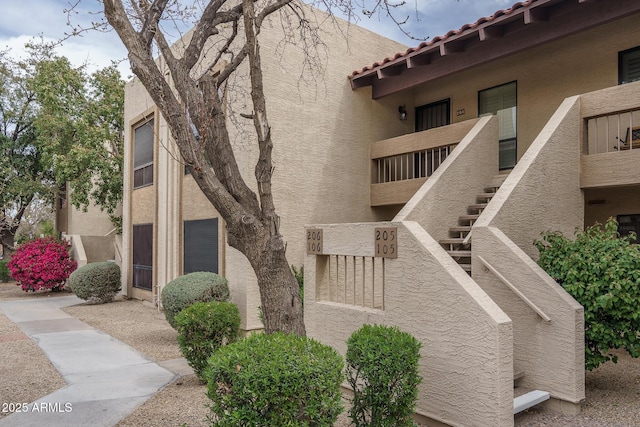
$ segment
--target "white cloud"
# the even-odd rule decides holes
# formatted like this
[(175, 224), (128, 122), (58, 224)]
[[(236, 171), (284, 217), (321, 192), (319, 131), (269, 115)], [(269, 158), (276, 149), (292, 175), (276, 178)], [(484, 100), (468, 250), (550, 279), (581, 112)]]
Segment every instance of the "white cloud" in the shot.
[[(81, 0), (77, 8), (68, 17), (64, 10), (77, 0), (0, 0), (3, 9), (0, 15), (0, 50), (8, 45), (16, 55), (24, 51), (24, 44), (33, 38), (42, 35), (46, 40), (53, 41), (63, 38), (65, 33), (72, 32), (67, 22), (70, 17), (72, 24), (88, 27), (92, 21), (104, 20), (101, 14), (103, 4), (98, 0)], [(407, 0), (404, 6), (398, 8), (396, 15), (399, 20), (408, 19), (405, 29), (416, 38), (441, 36), (450, 30), (455, 30), (467, 23), (472, 23), (481, 17), (490, 15), (500, 9), (508, 8), (513, 4), (513, 0)], [(92, 70), (110, 65), (111, 60), (125, 60), (119, 67), (125, 79), (131, 75), (126, 58), (126, 51), (115, 32), (104, 33), (93, 31), (68, 39), (55, 51), (60, 55), (67, 56), (74, 65), (80, 65), (88, 61)], [(358, 24), (371, 30), (410, 46), (416, 46), (420, 41), (408, 39), (388, 17), (375, 15), (371, 18), (361, 15)], [(371, 4), (375, 0), (366, 0)], [(380, 60), (372, 57), (371, 61)]]

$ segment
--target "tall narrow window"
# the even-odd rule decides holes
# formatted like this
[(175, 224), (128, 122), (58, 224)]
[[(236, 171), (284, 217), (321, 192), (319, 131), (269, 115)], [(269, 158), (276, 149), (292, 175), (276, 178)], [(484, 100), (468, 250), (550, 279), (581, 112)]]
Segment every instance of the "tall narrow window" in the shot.
[(154, 141), (154, 120), (151, 119), (134, 129), (134, 188), (142, 187), (153, 184), (153, 159), (154, 155), (153, 151)]
[(628, 236), (631, 232), (635, 233), (636, 237), (630, 241), (633, 243), (639, 243), (638, 238), (638, 233), (640, 233), (640, 214), (630, 214), (628, 215), (617, 215), (618, 229), (621, 236)]
[(499, 122), (499, 166), (500, 170), (513, 168), (515, 166), (517, 157), (517, 82), (512, 82), (507, 84), (487, 89), (479, 92), (479, 115), (483, 116), (491, 114), (498, 116)]
[(204, 271), (218, 273), (218, 218), (187, 221), (184, 222), (184, 245), (183, 274), (199, 271)]
[(441, 126), (445, 126), (450, 124), (450, 99), (446, 99), (422, 106), (416, 108), (416, 117), (415, 130), (418, 132)]
[(153, 262), (153, 224), (143, 224), (141, 225), (133, 225), (133, 287), (148, 290), (152, 290), (152, 286), (153, 272), (152, 268)]
[(640, 46), (635, 48), (619, 52), (619, 84), (622, 84), (640, 80)]

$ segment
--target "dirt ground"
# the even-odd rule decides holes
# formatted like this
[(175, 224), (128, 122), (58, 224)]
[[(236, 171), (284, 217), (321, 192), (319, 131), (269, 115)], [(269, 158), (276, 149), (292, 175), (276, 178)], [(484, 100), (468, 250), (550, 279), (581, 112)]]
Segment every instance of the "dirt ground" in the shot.
[[(592, 427), (640, 427), (640, 359), (630, 359), (624, 352), (618, 351), (619, 364), (608, 363), (591, 372), (586, 373), (586, 399), (581, 414), (575, 417), (563, 416), (532, 409), (517, 415), (515, 419), (515, 426)], [(176, 340), (176, 333), (165, 320), (163, 313), (150, 304), (135, 300), (120, 300), (109, 304), (97, 305), (83, 304), (63, 309), (70, 315), (124, 342), (158, 363), (181, 357)], [(12, 402), (33, 401), (63, 386), (64, 382), (35, 342), (23, 334), (16, 325), (0, 313), (0, 357), (1, 363), (0, 402)], [(178, 378), (121, 421), (117, 426), (207, 426), (208, 404), (205, 385), (199, 383), (195, 375), (187, 375)], [(59, 293), (43, 292), (27, 293), (11, 282), (0, 286), (0, 301), (28, 298), (53, 298), (70, 293), (65, 291)], [(348, 427), (350, 423), (344, 412), (335, 427)]]

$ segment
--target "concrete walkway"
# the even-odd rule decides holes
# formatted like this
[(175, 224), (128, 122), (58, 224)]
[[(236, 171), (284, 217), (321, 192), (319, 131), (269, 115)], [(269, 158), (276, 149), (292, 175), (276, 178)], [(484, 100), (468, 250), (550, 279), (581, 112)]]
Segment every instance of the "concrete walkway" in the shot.
[(63, 312), (60, 308), (84, 302), (75, 296), (66, 296), (28, 301), (21, 300), (17, 301), (0, 302), (0, 310), (26, 334), (35, 340), (67, 383), (64, 387), (28, 405), (28, 412), (13, 414), (0, 420), (0, 426), (33, 427), (72, 426), (113, 426), (132, 412), (154, 394), (172, 381), (177, 375), (154, 362), (127, 345)]

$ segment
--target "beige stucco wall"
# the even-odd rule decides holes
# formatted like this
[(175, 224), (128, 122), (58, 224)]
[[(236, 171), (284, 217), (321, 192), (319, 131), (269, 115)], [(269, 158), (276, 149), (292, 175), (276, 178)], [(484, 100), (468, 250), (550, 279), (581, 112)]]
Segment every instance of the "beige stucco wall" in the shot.
[(532, 261), (538, 257), (533, 242), (543, 231), (556, 230), (569, 235), (577, 228), (582, 228), (584, 203), (580, 183), (580, 150), (581, 122), (579, 97), (572, 97), (564, 101), (521, 160), (507, 178), (473, 227), (472, 248), (472, 277), (507, 314), (513, 320), (514, 344), (514, 370), (524, 372), (523, 386), (549, 391), (553, 398), (577, 404), (584, 398), (584, 324), (582, 307)]
[(73, 206), (69, 205), (66, 211), (66, 234), (74, 234), (86, 236), (103, 236), (108, 234), (113, 231), (115, 227), (111, 222), (107, 213), (91, 202), (87, 209), (86, 213), (83, 209), (77, 209)]
[(553, 229), (570, 235), (577, 228), (582, 228), (584, 203), (580, 185), (580, 158), (581, 122), (579, 98), (573, 97), (566, 100), (556, 112), (536, 139), (533, 145), (506, 179), (475, 225), (482, 226), (493, 226), (500, 229), (526, 253), (533, 258), (537, 258), (537, 251), (533, 245), (533, 241), (540, 237), (540, 233)]
[(585, 226), (593, 225), (596, 223), (604, 224), (611, 216), (615, 219), (617, 215), (634, 214), (640, 214), (640, 186), (631, 186), (600, 189), (591, 189), (585, 190)]
[(498, 138), (498, 123), (496, 117), (483, 117), (475, 125), (443, 163), (404, 207), (394, 219), (398, 221), (416, 221), (436, 240), (444, 239), (449, 237), (449, 228), (458, 224), (458, 217), (467, 214), (467, 206), (476, 203), (476, 195), (484, 192), (484, 188), (492, 183), (493, 177), (498, 174), (498, 146), (495, 142)]
[[(386, 210), (373, 211), (369, 204), (369, 142), (413, 131), (412, 124), (398, 119), (399, 97), (392, 97), (372, 104), (369, 89), (353, 94), (347, 76), (383, 53), (388, 56), (406, 47), (341, 20), (336, 21), (338, 28), (321, 12), (305, 7), (308, 17), (322, 24), (323, 45), (320, 49), (321, 66), (325, 67), (312, 78), (304, 72), (304, 52), (296, 45), (284, 43), (281, 24), (275, 20), (263, 26), (260, 40), (268, 111), (274, 145), (273, 160), (275, 168), (273, 187), (276, 208), (281, 218), (281, 231), (287, 243), (287, 254), (292, 265), (301, 266), (304, 261), (304, 225), (313, 222), (340, 222), (369, 221), (381, 218), (388, 219), (394, 215)], [(123, 253), (131, 254), (130, 228), (133, 223), (156, 223), (154, 245), (154, 283), (160, 288), (182, 271), (182, 220), (219, 217), (189, 176), (184, 176), (180, 159), (160, 117), (156, 116), (159, 138), (165, 138), (155, 154), (154, 185), (131, 191), (132, 124), (153, 110), (153, 104), (138, 80), (127, 84), (125, 109), (127, 154), (125, 169), (125, 201)], [(250, 330), (263, 327), (257, 317), (260, 300), (254, 273), (242, 255), (234, 249), (225, 247), (224, 224), (220, 221), (220, 265), (231, 286), (233, 299), (243, 314), (243, 328)], [(238, 128), (235, 121), (229, 127), (242, 173), (250, 186), (255, 188), (254, 168), (257, 152), (251, 122), (241, 118)], [(226, 100), (229, 116), (247, 112), (247, 93), (233, 85), (246, 85), (246, 80), (230, 80)], [(130, 267), (131, 259), (127, 261), (122, 263)]]
[[(276, 208), (281, 218), (281, 232), (287, 244), (287, 255), (290, 263), (300, 268), (304, 261), (305, 238), (304, 227), (308, 223), (371, 221), (379, 218), (369, 205), (370, 142), (413, 131), (412, 124), (398, 119), (399, 98), (395, 96), (380, 102), (371, 103), (369, 91), (353, 93), (347, 76), (384, 52), (391, 54), (406, 47), (343, 21), (337, 21), (338, 28), (321, 12), (306, 8), (310, 18), (322, 23), (322, 36), (325, 47), (319, 47), (323, 70), (313, 78), (304, 69), (304, 53), (299, 46), (283, 43), (280, 23), (274, 19), (262, 30), (261, 39), (266, 99), (274, 146), (273, 161), (275, 168), (273, 179), (273, 191)], [(226, 255), (225, 272), (230, 282), (243, 284), (247, 289), (243, 302), (246, 306), (246, 329), (262, 327), (257, 317), (260, 300), (255, 276), (248, 263), (239, 252), (229, 248)], [(239, 163), (248, 182), (255, 189), (254, 167), (257, 156), (257, 147), (246, 127), (236, 133)]]
[[(640, 45), (640, 28), (637, 24), (637, 15), (592, 29), (516, 54), (433, 81), (407, 92), (406, 97), (409, 103), (419, 106), (451, 97), (452, 122), (478, 117), (478, 91), (517, 80), (518, 112), (518, 158), (521, 157), (565, 98), (618, 84), (618, 52)], [(457, 110), (464, 110), (465, 114), (457, 116)]]
[[(447, 424), (457, 426), (485, 425), (506, 426), (513, 424), (512, 324), (510, 320), (454, 261), (434, 239), (414, 221), (360, 224), (313, 225), (323, 230), (324, 256), (308, 255), (305, 262), (305, 319), (308, 335), (334, 347), (344, 354), (348, 337), (363, 324), (382, 324), (398, 326), (421, 341), (420, 373), (423, 379), (419, 387), (417, 413)], [(336, 273), (328, 271), (326, 254), (371, 258), (374, 254), (374, 230), (376, 226), (397, 226), (398, 258), (384, 260), (384, 310), (325, 301), (320, 290)]]

